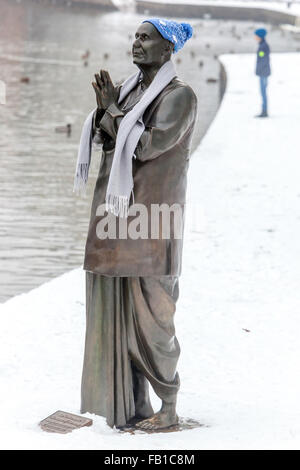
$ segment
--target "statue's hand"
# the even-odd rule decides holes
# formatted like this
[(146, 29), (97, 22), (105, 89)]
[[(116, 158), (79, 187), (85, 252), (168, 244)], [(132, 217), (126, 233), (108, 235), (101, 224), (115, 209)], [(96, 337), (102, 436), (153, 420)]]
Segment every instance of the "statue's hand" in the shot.
[(104, 109), (103, 108), (101, 100), (101, 93), (99, 88), (96, 82), (92, 82), (92, 85), (94, 89), (96, 95), (96, 99), (98, 110)]
[(107, 109), (112, 103), (116, 102), (117, 98), (117, 90), (114, 86), (108, 72), (100, 69), (100, 74), (95, 74), (96, 82), (92, 83), (96, 94), (97, 106), (102, 109)]

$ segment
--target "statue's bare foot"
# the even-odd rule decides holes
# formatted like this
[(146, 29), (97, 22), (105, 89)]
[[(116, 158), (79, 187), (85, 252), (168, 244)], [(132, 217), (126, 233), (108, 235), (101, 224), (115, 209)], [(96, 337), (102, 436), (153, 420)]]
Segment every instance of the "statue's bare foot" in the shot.
[(166, 428), (177, 424), (179, 419), (178, 418), (177, 414), (171, 413), (168, 411), (160, 411), (149, 418), (136, 423), (136, 428), (147, 431), (156, 430)]

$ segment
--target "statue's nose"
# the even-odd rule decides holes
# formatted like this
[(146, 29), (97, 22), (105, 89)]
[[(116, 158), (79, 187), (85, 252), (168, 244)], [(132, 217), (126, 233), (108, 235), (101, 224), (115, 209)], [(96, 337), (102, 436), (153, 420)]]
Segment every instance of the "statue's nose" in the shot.
[(139, 38), (136, 38), (134, 42), (133, 43), (133, 47), (138, 48), (140, 46), (140, 42)]

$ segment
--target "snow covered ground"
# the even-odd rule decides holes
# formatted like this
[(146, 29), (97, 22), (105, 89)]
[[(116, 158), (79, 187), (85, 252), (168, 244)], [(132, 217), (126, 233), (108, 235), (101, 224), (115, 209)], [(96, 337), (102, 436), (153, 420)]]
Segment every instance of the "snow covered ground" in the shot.
[[(257, 77), (253, 75), (255, 55), (221, 56), (228, 74), (228, 88), (216, 118), (191, 160), (189, 193), (188, 201), (195, 206), (187, 220), (183, 273), (180, 279), (181, 293), (176, 316), (177, 333), (182, 349), (179, 368), (182, 384), (178, 399), (179, 416), (197, 419), (206, 426), (197, 429), (167, 434), (122, 434), (106, 426), (104, 418), (91, 415), (95, 425), (66, 435), (47, 434), (39, 429), (38, 422), (58, 409), (79, 414), (81, 373), (85, 331), (84, 290), (84, 272), (78, 268), (25, 294), (19, 295), (0, 305), (1, 330), (0, 335), (0, 447), (5, 449), (207, 449), (300, 448), (300, 380), (299, 376), (300, 278), (300, 190), (299, 186), (300, 54), (273, 54), (269, 90), (271, 118), (259, 120), (253, 117), (260, 109)], [(194, 210), (198, 203), (198, 221)]]

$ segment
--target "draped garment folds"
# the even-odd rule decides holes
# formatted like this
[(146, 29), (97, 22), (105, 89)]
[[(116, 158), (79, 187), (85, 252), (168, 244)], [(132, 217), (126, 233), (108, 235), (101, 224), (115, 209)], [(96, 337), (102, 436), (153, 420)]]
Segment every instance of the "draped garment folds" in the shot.
[[(182, 239), (172, 239), (172, 229), (170, 239), (99, 239), (95, 230), (102, 217), (96, 214), (98, 206), (104, 202), (113, 157), (114, 145), (120, 118), (133, 107), (143, 93), (140, 82), (118, 106), (112, 104), (106, 111), (95, 114), (93, 128), (94, 140), (103, 143), (102, 155), (99, 172), (95, 187), (85, 254), (84, 267), (86, 271), (86, 336), (81, 391), (81, 412), (89, 412), (104, 416), (110, 426), (123, 426), (135, 415), (134, 394), (134, 367), (138, 368), (149, 381), (157, 395), (162, 399), (169, 399), (179, 391), (179, 377), (176, 370), (180, 349), (175, 333), (174, 316), (179, 289), (178, 278), (181, 271)], [(192, 136), (197, 112), (197, 99), (192, 89), (176, 77), (164, 89), (145, 111), (143, 118), (146, 126), (135, 152), (136, 157), (133, 161), (134, 201), (149, 208), (151, 204), (178, 204), (184, 209), (188, 163)]]
[(178, 297), (178, 278), (169, 276), (156, 277), (109, 277), (87, 272), (86, 277), (87, 306), (86, 319), (86, 339), (81, 392), (81, 413), (89, 412), (106, 417), (109, 426), (124, 426), (135, 414), (132, 363), (136, 366), (150, 382), (156, 394), (162, 399), (169, 399), (179, 390), (179, 378), (176, 367), (180, 351), (173, 322), (176, 301)]

